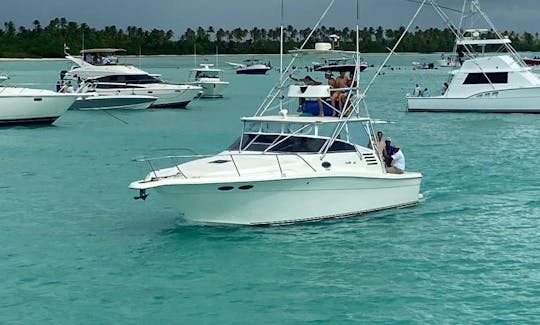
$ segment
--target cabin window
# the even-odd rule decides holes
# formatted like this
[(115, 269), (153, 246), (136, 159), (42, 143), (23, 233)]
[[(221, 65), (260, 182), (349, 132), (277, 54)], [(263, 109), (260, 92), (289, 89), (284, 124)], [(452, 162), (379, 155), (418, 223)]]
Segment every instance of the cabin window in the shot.
[[(289, 152), (293, 153), (306, 152), (318, 152), (322, 147), (326, 141), (326, 139), (306, 137), (290, 137), (286, 139), (284, 135), (270, 135), (266, 134), (262, 135), (252, 134), (244, 134), (242, 146), (242, 150), (257, 151), (263, 151), (269, 148), (273, 144), (277, 144), (268, 151), (271, 152)], [(336, 140), (329, 149), (329, 152), (351, 151), (355, 151), (354, 145), (338, 140)], [(240, 149), (240, 137), (234, 143), (229, 146), (228, 150), (235, 151)]]
[(112, 75), (108, 76), (102, 77), (95, 79), (99, 82), (122, 83), (141, 84), (158, 83), (162, 82), (160, 80), (149, 75)]
[(508, 83), (508, 72), (493, 72), (491, 73), (469, 73), (466, 78), (463, 84), (487, 84), (491, 83), (495, 84)]

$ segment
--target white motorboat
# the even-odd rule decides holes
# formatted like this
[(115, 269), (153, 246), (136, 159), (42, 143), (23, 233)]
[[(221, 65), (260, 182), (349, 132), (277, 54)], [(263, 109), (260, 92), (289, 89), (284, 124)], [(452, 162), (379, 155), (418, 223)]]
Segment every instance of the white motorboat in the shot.
[(452, 56), (447, 56), (445, 59), (444, 57), (440, 59), (435, 61), (436, 65), (439, 67), (452, 68), (456, 68), (460, 65), (458, 60), (455, 55), (450, 55)]
[(423, 97), (407, 97), (408, 112), (483, 112), (506, 113), (540, 113), (540, 78), (527, 67), (523, 66), (510, 56), (506, 55), (501, 55), (471, 59), (466, 61), (460, 69), (453, 71), (453, 76), (445, 93), (441, 96)]
[[(499, 38), (482, 38), (483, 33), (488, 30), (466, 30), (471, 36), (463, 35), (458, 28), (451, 26), (458, 36), (456, 41), (458, 52), (467, 52), (467, 56), (461, 55), (462, 64), (458, 69), (451, 71), (446, 91), (441, 96), (423, 97), (406, 96), (407, 110), (413, 112), (482, 112), (505, 113), (540, 113), (540, 79), (523, 61), (512, 46), (510, 39), (503, 37), (498, 33)], [(490, 46), (495, 46), (506, 50), (507, 54), (489, 54), (484, 49)], [(487, 18), (480, 8), (477, 1), (473, 0), (470, 5), (476, 12), (481, 13), (483, 18)], [(485, 19), (494, 31), (495, 29), (489, 19)], [(432, 0), (432, 6), (438, 6)], [(480, 52), (474, 49), (480, 47)]]
[(412, 64), (413, 70), (424, 69), (436, 69), (435, 63), (431, 62), (423, 62), (413, 61)]
[(213, 64), (208, 64), (200, 64), (200, 68), (193, 69), (190, 73), (188, 84), (195, 85), (203, 88), (202, 89), (201, 97), (208, 98), (214, 98), (223, 97), (224, 90), (229, 86), (229, 82), (223, 80), (223, 70), (216, 68), (215, 69)]
[(76, 110), (100, 110), (123, 109), (145, 109), (150, 107), (157, 99), (156, 97), (139, 95), (100, 95), (96, 93), (90, 96), (78, 97), (77, 99), (69, 109)]
[[(364, 97), (357, 88), (351, 88), (342, 111), (332, 107), (337, 117), (287, 114), (289, 110), (295, 111), (300, 99), (303, 104), (325, 102), (330, 96), (330, 85), (289, 85), (288, 90), (289, 103), (283, 103), (280, 95), (291, 79), (283, 77), (252, 117), (242, 117), (243, 128), (239, 138), (219, 154), (207, 156), (173, 156), (137, 159), (142, 163), (147, 163), (151, 171), (142, 179), (132, 182), (129, 187), (139, 192), (137, 199), (146, 199), (149, 190), (154, 190), (163, 195), (175, 205), (186, 220), (198, 223), (211, 224), (268, 225), (354, 216), (367, 212), (412, 205), (418, 203), (422, 174), (406, 171), (400, 174), (391, 174), (386, 171), (385, 164), (375, 144), (374, 125), (380, 122), (360, 115), (360, 105)], [(171, 167), (157, 168), (160, 164), (171, 159), (179, 159)], [(359, 59), (356, 60), (355, 81), (359, 84)], [(281, 108), (276, 115), (276, 106)]]
[(1, 83), (9, 79), (8, 75), (6, 74), (0, 74), (0, 83)]
[(145, 71), (131, 65), (119, 64), (117, 54), (123, 49), (89, 49), (81, 51), (81, 56), (80, 58), (69, 55), (66, 51), (66, 58), (75, 64), (69, 71), (64, 72), (61, 77), (76, 80), (91, 81), (95, 86), (95, 91), (101, 95), (113, 95), (117, 94), (126, 95), (140, 95), (157, 97), (157, 100), (150, 106), (155, 107), (186, 107), (192, 100), (200, 95), (202, 88), (194, 85), (176, 84), (168, 83), (163, 81), (156, 75), (152, 75)]
[(264, 74), (272, 68), (270, 64), (261, 63), (259, 59), (246, 59), (243, 64), (228, 62), (226, 63), (228, 64), (236, 69), (236, 74)]
[[(289, 53), (296, 53), (319, 56), (321, 62), (313, 62), (313, 71), (346, 72), (353, 73), (356, 68), (356, 64), (351, 61), (349, 57), (343, 57), (343, 55), (356, 55), (355, 51), (348, 51), (335, 49), (333, 43), (323, 42), (318, 42), (313, 49), (290, 50)], [(366, 62), (361, 61), (359, 66), (362, 73), (368, 66)], [(341, 57), (337, 56), (341, 55)]]
[(76, 100), (77, 96), (70, 94), (57, 93), (49, 90), (14, 87), (0, 87), (0, 125), (21, 125), (25, 124), (42, 125), (51, 124), (61, 116)]
[(134, 95), (130, 94), (126, 95), (119, 94), (103, 95), (95, 91), (95, 84), (88, 82), (82, 82), (77, 90), (77, 94), (81, 94), (69, 109), (76, 110), (100, 110), (123, 109), (145, 109), (150, 107), (158, 98), (154, 96), (138, 95)]

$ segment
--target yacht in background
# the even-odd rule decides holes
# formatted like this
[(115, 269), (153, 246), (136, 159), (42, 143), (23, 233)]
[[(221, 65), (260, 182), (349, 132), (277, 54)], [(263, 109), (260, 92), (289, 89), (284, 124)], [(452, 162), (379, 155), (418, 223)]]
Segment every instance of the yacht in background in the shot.
[[(511, 40), (494, 31), (497, 38), (484, 37), (490, 29), (470, 29), (462, 33), (460, 29), (454, 26), (450, 26), (454, 32), (458, 36), (456, 42), (458, 56), (461, 66), (450, 72), (450, 77), (442, 95), (429, 97), (418, 97), (407, 95), (407, 110), (413, 112), (483, 112), (506, 113), (540, 113), (540, 79), (526, 64), (511, 45)], [(493, 25), (481, 10), (477, 0), (465, 0), (464, 5), (470, 2), (470, 7), (485, 19), (491, 30), (496, 31)], [(487, 52), (486, 47), (498, 47), (497, 54), (491, 54)], [(430, 1), (433, 6), (440, 9), (434, 1)], [(503, 49), (507, 53), (499, 54)]]
[(116, 94), (127, 95), (141, 95), (157, 97), (156, 101), (152, 103), (151, 107), (160, 107), (177, 108), (186, 107), (192, 100), (200, 95), (202, 88), (197, 86), (191, 85), (167, 83), (161, 80), (158, 75), (151, 74), (134, 66), (119, 63), (117, 54), (125, 50), (119, 49), (104, 48), (102, 49), (90, 49), (81, 51), (81, 57), (75, 57), (66, 52), (66, 59), (70, 60), (74, 65), (69, 71), (63, 71), (61, 77), (78, 81), (79, 79), (83, 81), (92, 82), (95, 86), (95, 92), (101, 95), (112, 95)]
[[(307, 54), (319, 57), (321, 62), (312, 62), (313, 66), (313, 71), (333, 72), (339, 72), (343, 71), (353, 74), (356, 68), (356, 63), (351, 61), (350, 57), (343, 57), (343, 55), (355, 55), (355, 51), (348, 51), (336, 49), (335, 50), (334, 45), (337, 35), (330, 35), (334, 43), (322, 42), (315, 43), (315, 47), (312, 49), (291, 50), (290, 53), (296, 53)], [(361, 60), (359, 68), (362, 73), (368, 66), (367, 63)]]
[(235, 68), (237, 74), (264, 74), (272, 68), (270, 63), (264, 64), (266, 63), (261, 63), (259, 59), (245, 59), (242, 64), (229, 62), (226, 63)]
[(44, 125), (51, 124), (61, 116), (75, 101), (77, 96), (73, 94), (58, 93), (50, 90), (0, 86), (0, 125), (22, 125), (26, 124), (37, 125)]
[(200, 68), (195, 68), (191, 70), (188, 83), (189, 84), (197, 86), (202, 87), (201, 97), (206, 98), (216, 98), (223, 97), (224, 90), (229, 86), (229, 82), (223, 80), (223, 72), (221, 69), (215, 68), (213, 64), (203, 63), (205, 64), (200, 64)]

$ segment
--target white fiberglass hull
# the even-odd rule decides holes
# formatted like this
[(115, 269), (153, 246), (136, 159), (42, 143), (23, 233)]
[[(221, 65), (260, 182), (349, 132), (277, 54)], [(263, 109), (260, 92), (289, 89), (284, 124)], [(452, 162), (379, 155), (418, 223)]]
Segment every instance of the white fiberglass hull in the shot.
[(201, 97), (206, 98), (219, 98), (223, 97), (225, 90), (229, 85), (229, 82), (221, 81), (200, 81), (198, 82), (190, 82), (190, 84), (197, 86), (202, 87)]
[(76, 96), (69, 94), (59, 94), (52, 91), (26, 88), (6, 87), (0, 87), (0, 125), (40, 124), (51, 124), (59, 117), (75, 102)]
[(128, 96), (112, 95), (110, 96), (91, 96), (77, 99), (70, 108), (73, 110), (99, 110), (122, 109), (128, 109), (132, 110), (137, 109), (146, 109), (158, 98), (151, 96), (142, 96), (130, 95)]
[(407, 97), (407, 110), (411, 112), (479, 112), (502, 113), (540, 113), (540, 88), (522, 88), (520, 89), (504, 90), (492, 91), (483, 93), (465, 98), (459, 98), (442, 96), (426, 97)]
[(151, 107), (183, 108), (187, 106), (194, 98), (198, 97), (202, 89), (200, 87), (189, 85), (179, 85), (161, 83), (157, 84), (128, 85), (124, 88), (117, 88), (113, 87), (109, 88), (97, 88), (96, 91), (101, 95), (143, 95), (157, 97), (156, 101), (152, 103)]
[(421, 178), (421, 174), (413, 173), (386, 178), (368, 177), (326, 177), (289, 179), (201, 184), (179, 184), (156, 187), (157, 191), (170, 199), (179, 209), (186, 220), (199, 223), (235, 224), (248, 225), (280, 224), (352, 216), (366, 212), (411, 205), (418, 202)]

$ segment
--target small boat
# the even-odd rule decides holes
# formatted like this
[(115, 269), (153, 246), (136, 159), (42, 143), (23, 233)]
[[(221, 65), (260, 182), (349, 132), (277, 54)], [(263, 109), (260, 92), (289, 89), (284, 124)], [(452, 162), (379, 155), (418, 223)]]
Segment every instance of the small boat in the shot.
[[(355, 52), (335, 49), (333, 43), (323, 42), (318, 42), (313, 49), (291, 50), (290, 53), (298, 53), (319, 56), (322, 62), (312, 62), (313, 66), (313, 71), (321, 71), (325, 72), (328, 71), (341, 72), (341, 71), (353, 73), (356, 68), (356, 64), (350, 62), (350, 58), (342, 56), (345, 54), (355, 54)], [(364, 71), (368, 67), (367, 63), (362, 60), (359, 66), (360, 72)], [(334, 41), (338, 35), (331, 35)], [(342, 57), (335, 57), (341, 55)]]
[(533, 58), (528, 58), (526, 57), (522, 60), (529, 66), (536, 66), (540, 65), (540, 58), (535, 57)]
[(68, 94), (58, 93), (49, 90), (14, 87), (0, 87), (0, 125), (46, 125), (51, 124), (59, 118), (75, 101), (77, 96), (73, 94)]
[(221, 69), (213, 68), (213, 64), (203, 63), (205, 64), (200, 64), (200, 68), (196, 68), (191, 71), (189, 78), (188, 84), (197, 86), (202, 87), (201, 97), (206, 98), (216, 98), (223, 97), (224, 90), (229, 86), (229, 82), (223, 80), (223, 72)]
[(77, 99), (69, 109), (74, 110), (100, 110), (123, 109), (145, 109), (150, 107), (157, 99), (158, 97), (138, 95), (101, 95), (94, 93), (94, 95), (78, 97)]
[(259, 59), (246, 59), (244, 64), (241, 64), (229, 62), (226, 63), (228, 64), (236, 69), (236, 74), (264, 74), (272, 68), (270, 64), (261, 63)]
[[(238, 138), (225, 150), (215, 155), (188, 155), (157, 157), (144, 157), (136, 160), (150, 167), (150, 172), (142, 178), (131, 183), (129, 187), (137, 191), (136, 199), (146, 199), (149, 191), (156, 191), (173, 203), (187, 221), (204, 224), (275, 225), (355, 216), (367, 212), (413, 205), (419, 201), (422, 173), (405, 171), (398, 174), (389, 172), (375, 142), (374, 125), (387, 122), (360, 115), (360, 107), (364, 108), (364, 96), (356, 86), (346, 89), (348, 96), (342, 110), (322, 102), (331, 96), (330, 85), (289, 85), (287, 95), (289, 106), (282, 102), (285, 98), (280, 96), (291, 78), (282, 78), (289, 73), (288, 69), (284, 69), (280, 83), (274, 87), (254, 115), (241, 118), (243, 128)], [(307, 101), (329, 105), (335, 116), (315, 116), (295, 113), (298, 103)], [(359, 85), (359, 59), (354, 74)], [(159, 167), (164, 163), (176, 160), (172, 166)]]
[(459, 62), (455, 55), (451, 55), (453, 56), (447, 56), (445, 59), (444, 56), (440, 59), (435, 61), (435, 62), (438, 67), (453, 68), (457, 67), (459, 66)]
[(129, 94), (127, 95), (120, 94), (104, 95), (95, 91), (95, 85), (90, 79), (85, 82), (83, 81), (75, 93), (81, 94), (69, 109), (74, 110), (100, 110), (123, 109), (145, 109), (150, 107), (158, 98), (154, 96), (138, 95)]
[(81, 51), (81, 57), (75, 57), (66, 52), (66, 58), (75, 64), (70, 70), (61, 72), (61, 79), (72, 79), (74, 82), (79, 80), (86, 81), (91, 80), (95, 87), (95, 91), (101, 95), (113, 95), (117, 94), (128, 95), (140, 95), (157, 97), (157, 100), (152, 103), (151, 107), (176, 108), (181, 108), (185, 107), (194, 99), (200, 95), (202, 88), (197, 86), (191, 85), (167, 83), (160, 79), (158, 75), (151, 74), (134, 66), (119, 63), (118, 54), (124, 51), (123, 49), (104, 48), (100, 49), (89, 49)]
[(414, 70), (421, 69), (436, 69), (435, 64), (436, 63), (430, 62), (419, 62), (415, 61), (411, 63)]
[(0, 74), (0, 83), (1, 83), (9, 79), (8, 75), (6, 74)]

